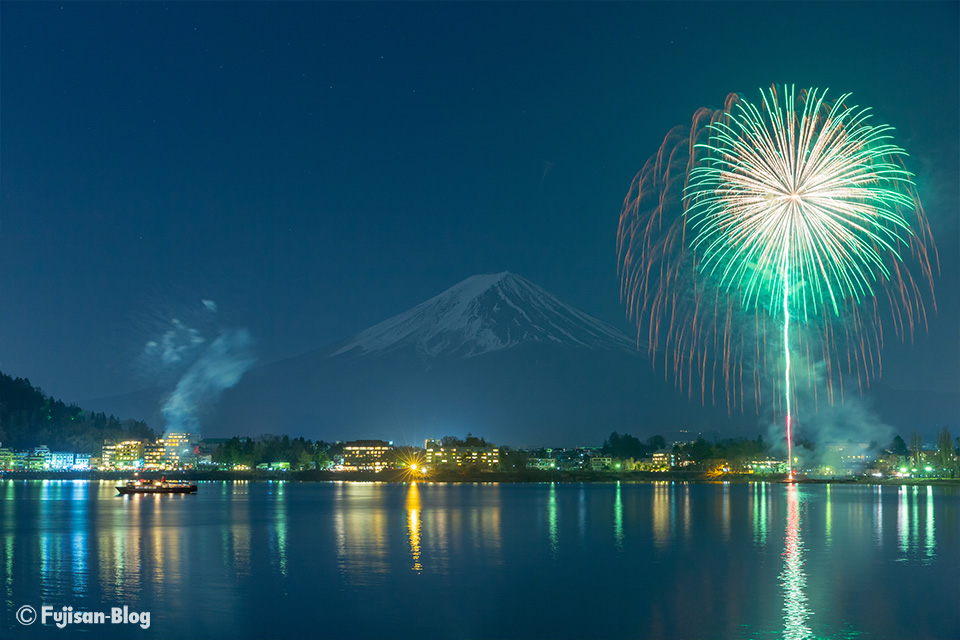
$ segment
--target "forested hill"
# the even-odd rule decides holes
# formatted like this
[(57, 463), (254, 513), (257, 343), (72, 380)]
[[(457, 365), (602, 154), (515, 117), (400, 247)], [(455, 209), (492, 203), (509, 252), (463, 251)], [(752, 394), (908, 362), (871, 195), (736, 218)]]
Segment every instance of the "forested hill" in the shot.
[(121, 420), (115, 416), (87, 411), (73, 404), (68, 405), (47, 395), (38, 387), (33, 386), (27, 378), (15, 378), (0, 372), (0, 442), (5, 447), (16, 449), (26, 449), (45, 444), (51, 449), (95, 454), (99, 454), (104, 441), (117, 442), (127, 439), (138, 439), (155, 438), (155, 433), (145, 422), (133, 420)]

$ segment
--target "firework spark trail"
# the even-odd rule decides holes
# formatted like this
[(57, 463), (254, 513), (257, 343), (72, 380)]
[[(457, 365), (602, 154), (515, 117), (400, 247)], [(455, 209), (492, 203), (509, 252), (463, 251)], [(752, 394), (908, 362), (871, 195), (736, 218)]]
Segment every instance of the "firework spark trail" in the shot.
[(843, 376), (856, 375), (861, 390), (880, 373), (880, 352), (887, 306), (896, 337), (907, 340), (918, 326), (926, 328), (926, 295), (934, 305), (933, 279), (940, 266), (929, 227), (902, 159), (906, 154), (892, 142), (892, 127), (871, 124), (869, 109), (846, 105), (849, 93), (830, 103), (825, 91), (784, 89), (764, 91), (756, 105), (732, 93), (721, 110), (698, 109), (689, 128), (674, 127), (634, 180), (623, 204), (617, 242), (622, 295), (641, 338), (645, 323), (653, 362), (659, 348), (666, 367), (674, 366), (674, 383), (692, 396), (697, 385), (705, 403), (707, 375), (712, 377), (710, 399), (715, 403), (716, 375), (723, 375), (728, 409), (743, 408), (744, 368), (760, 413), (762, 370), (767, 367), (765, 332), (767, 315), (778, 326), (782, 312), (783, 340), (783, 373), (782, 407), (786, 414), (789, 447), (796, 416), (792, 397), (797, 371), (791, 362), (791, 322), (798, 330), (799, 365), (810, 373), (816, 364), (810, 355), (822, 353), (828, 402), (833, 402), (835, 382), (843, 398)]
[[(786, 437), (787, 449), (788, 479), (793, 481), (793, 464), (792, 449), (791, 416), (790, 361), (789, 328), (790, 315), (789, 310), (789, 291), (788, 284), (789, 260), (784, 265), (783, 271), (784, 287), (783, 301), (784, 327), (783, 335), (785, 359), (785, 392), (786, 416)], [(784, 255), (789, 257), (789, 246)], [(789, 237), (784, 240), (789, 245)]]

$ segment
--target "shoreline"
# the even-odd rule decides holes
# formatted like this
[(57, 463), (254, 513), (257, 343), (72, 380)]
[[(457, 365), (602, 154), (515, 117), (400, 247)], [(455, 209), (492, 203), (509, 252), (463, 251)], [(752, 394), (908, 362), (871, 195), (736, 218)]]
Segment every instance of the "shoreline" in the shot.
[[(762, 476), (751, 474), (730, 474), (714, 475), (698, 472), (637, 472), (545, 471), (497, 472), (493, 471), (457, 472), (438, 472), (425, 476), (415, 475), (403, 470), (390, 470), (379, 472), (339, 472), (310, 470), (282, 472), (258, 471), (208, 471), (140, 472), (138, 478), (161, 478), (195, 481), (256, 481), (318, 482), (441, 483), (497, 483), (520, 484), (553, 483), (633, 483), (676, 482), (709, 484), (728, 483), (744, 484), (758, 482), (788, 484), (785, 476)], [(830, 484), (916, 486), (949, 486), (960, 487), (960, 478), (877, 478), (869, 477), (805, 478), (795, 480), (794, 484)], [(102, 472), (5, 471), (0, 473), (0, 480), (125, 481), (132, 477), (132, 473), (114, 471)]]

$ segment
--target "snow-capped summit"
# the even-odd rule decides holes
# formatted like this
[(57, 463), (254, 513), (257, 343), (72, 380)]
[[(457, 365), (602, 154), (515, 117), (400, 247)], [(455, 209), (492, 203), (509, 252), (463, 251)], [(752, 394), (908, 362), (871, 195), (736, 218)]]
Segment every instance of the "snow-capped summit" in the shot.
[(467, 358), (532, 342), (560, 344), (606, 350), (635, 351), (635, 344), (624, 333), (611, 326), (561, 302), (551, 294), (524, 278), (508, 272), (472, 276), (434, 297), (401, 314), (368, 328), (347, 341), (345, 345), (335, 351), (332, 356), (348, 353), (361, 354), (392, 351), (404, 347), (412, 346), (424, 357), (452, 356)]

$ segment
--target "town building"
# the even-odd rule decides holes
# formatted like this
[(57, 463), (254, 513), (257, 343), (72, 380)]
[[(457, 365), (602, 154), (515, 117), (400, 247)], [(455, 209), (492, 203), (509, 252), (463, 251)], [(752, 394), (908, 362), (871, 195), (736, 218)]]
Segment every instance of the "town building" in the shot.
[(30, 465), (31, 470), (38, 470), (47, 469), (50, 467), (51, 451), (47, 445), (41, 445), (34, 448), (30, 457), (31, 460)]
[(444, 447), (441, 441), (434, 439), (425, 440), (425, 465), (429, 468), (441, 469), (466, 468), (475, 468), (486, 471), (499, 470), (499, 449), (493, 445), (483, 446), (458, 446)]
[(109, 470), (113, 468), (116, 449), (116, 445), (104, 444), (101, 450), (101, 454), (97, 468), (101, 470)]
[(596, 471), (611, 470), (613, 462), (611, 457), (603, 456), (592, 457), (590, 461), (592, 471)]
[(193, 457), (194, 451), (193, 438), (190, 433), (182, 432), (169, 432), (164, 435), (162, 440), (164, 444), (163, 468), (174, 469), (180, 468), (184, 466), (193, 466), (195, 460)]
[(788, 470), (787, 460), (764, 459), (766, 460), (751, 460), (744, 465), (744, 471), (754, 474), (763, 475), (786, 473)]
[(46, 468), (52, 470), (73, 470), (75, 459), (75, 454), (72, 452), (61, 452), (51, 452), (48, 465)]
[(392, 443), (380, 440), (357, 440), (344, 443), (343, 451), (343, 462), (341, 470), (348, 471), (370, 471), (379, 472), (389, 466), (389, 461), (387, 455), (392, 449)]
[(667, 471), (675, 465), (674, 456), (671, 449), (662, 449), (653, 453), (651, 463), (653, 471)]
[(573, 471), (582, 470), (589, 467), (589, 460), (591, 456), (599, 455), (599, 448), (592, 448), (578, 447), (570, 449), (554, 449), (550, 457), (556, 460), (557, 465), (557, 469), (562, 470)]
[(76, 453), (74, 456), (74, 461), (73, 470), (78, 471), (89, 471), (91, 468), (91, 455), (87, 453)]
[(26, 470), (31, 471), (43, 471), (48, 463), (49, 450), (43, 451), (42, 449), (38, 448), (26, 454)]
[(289, 471), (291, 466), (289, 462), (285, 461), (278, 462), (266, 463), (261, 463), (256, 465), (256, 469), (262, 471)]
[(144, 469), (151, 470), (159, 470), (164, 468), (165, 458), (165, 445), (163, 439), (159, 439), (155, 442), (149, 442), (144, 445)]
[(47, 446), (42, 445), (33, 449), (27, 450), (12, 450), (8, 448), (0, 447), (0, 471), (42, 471), (46, 470), (59, 471), (90, 470), (90, 455), (86, 454), (70, 452), (51, 452)]
[(552, 458), (529, 458), (527, 464), (527, 468), (543, 471), (557, 470), (557, 460)]
[(28, 470), (28, 459), (30, 455), (30, 452), (24, 450), (12, 451), (12, 470)]
[(138, 440), (130, 440), (111, 445), (104, 445), (102, 449), (101, 460), (101, 469), (108, 470), (115, 469), (119, 470), (132, 469), (138, 469), (143, 467), (143, 457), (144, 445), (142, 441)]

